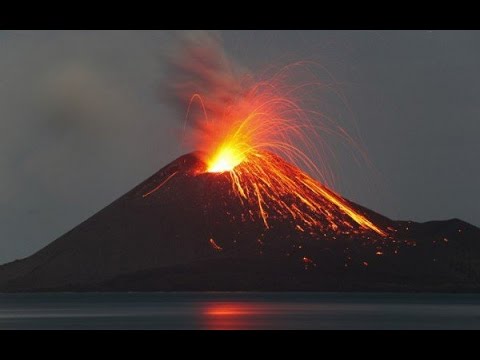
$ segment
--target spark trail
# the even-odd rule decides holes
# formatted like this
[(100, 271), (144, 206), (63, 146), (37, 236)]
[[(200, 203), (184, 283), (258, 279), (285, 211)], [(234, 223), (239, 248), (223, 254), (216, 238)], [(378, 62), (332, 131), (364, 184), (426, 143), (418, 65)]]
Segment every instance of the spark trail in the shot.
[[(297, 231), (319, 234), (327, 230), (345, 234), (374, 233), (378, 236), (387, 237), (387, 232), (351, 206), (349, 202), (326, 186), (333, 177), (327, 159), (332, 150), (328, 145), (327, 138), (335, 136), (342, 138), (346, 144), (352, 145), (353, 139), (346, 131), (321, 113), (306, 110), (301, 100), (301, 94), (317, 84), (313, 81), (292, 85), (288, 80), (292, 69), (300, 64), (289, 65), (265, 80), (258, 81), (251, 75), (240, 76), (234, 65), (215, 43), (206, 44), (194, 43), (185, 47), (184, 56), (174, 63), (175, 69), (172, 73), (178, 78), (173, 80), (172, 94), (176, 97), (176, 102), (186, 105), (189, 125), (184, 128), (185, 141), (199, 153), (202, 161), (206, 164), (204, 172), (228, 177), (235, 195), (245, 207), (263, 222), (268, 230), (271, 218), (282, 218), (292, 222)], [(198, 104), (197, 111), (191, 110)]]
[(276, 87), (274, 82), (265, 82), (256, 85), (230, 106), (220, 117), (205, 121), (196, 137), (197, 147), (203, 151), (204, 161), (207, 165), (206, 172), (213, 173), (225, 173), (229, 175), (234, 192), (242, 202), (255, 206), (266, 228), (269, 228), (269, 217), (287, 217), (296, 222), (298, 231), (322, 232), (328, 229), (344, 233), (355, 233), (363, 231), (372, 231), (381, 236), (387, 236), (386, 232), (355, 210), (340, 196), (296, 167), (277, 160), (276, 154), (292, 163), (308, 169), (313, 173), (322, 176), (322, 171), (311, 158), (322, 158), (316, 146), (323, 143), (318, 133), (318, 126), (312, 122), (304, 111), (291, 99), (278, 93), (284, 89)]

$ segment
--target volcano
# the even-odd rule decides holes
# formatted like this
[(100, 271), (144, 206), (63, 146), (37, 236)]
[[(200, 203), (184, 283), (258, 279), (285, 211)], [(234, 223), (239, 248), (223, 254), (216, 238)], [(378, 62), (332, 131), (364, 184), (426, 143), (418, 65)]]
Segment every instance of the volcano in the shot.
[[(223, 290), (288, 291), (476, 291), (480, 289), (480, 229), (457, 219), (419, 223), (408, 221), (394, 221), (343, 198), (316, 182), (312, 179), (295, 167), (274, 154), (263, 152), (264, 160), (284, 169), (281, 175), (307, 186), (308, 196), (276, 191), (270, 196), (260, 198), (257, 192), (252, 203), (241, 197), (231, 172), (205, 172), (206, 165), (195, 152), (179, 158), (82, 223), (30, 257), (0, 266), (0, 292), (44, 291), (108, 291)], [(256, 183), (241, 188), (243, 192), (253, 191)], [(274, 186), (267, 181), (262, 186)]]

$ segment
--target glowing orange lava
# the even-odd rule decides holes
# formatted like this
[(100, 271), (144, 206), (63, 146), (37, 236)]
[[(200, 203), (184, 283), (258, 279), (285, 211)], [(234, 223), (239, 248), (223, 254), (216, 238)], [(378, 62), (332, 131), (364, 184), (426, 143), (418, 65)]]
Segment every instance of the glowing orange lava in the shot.
[(209, 162), (208, 165), (207, 172), (222, 172), (231, 171), (244, 160), (244, 154), (233, 147), (225, 146), (220, 149), (216, 153)]
[[(386, 232), (353, 208), (346, 200), (295, 166), (279, 160), (278, 156), (308, 171), (321, 180), (327, 177), (328, 167), (323, 163), (320, 149), (325, 145), (318, 132), (329, 134), (329, 128), (312, 122), (309, 116), (292, 98), (292, 89), (281, 86), (276, 78), (270, 81), (258, 83), (231, 101), (222, 109), (216, 109), (212, 117), (197, 121), (197, 132), (193, 135), (196, 148), (202, 151), (204, 161), (207, 165), (206, 172), (228, 174), (231, 180), (233, 190), (243, 204), (247, 204), (258, 209), (258, 215), (268, 229), (270, 217), (291, 218), (300, 232), (319, 233), (328, 230), (346, 234), (354, 234), (363, 231), (372, 231), (381, 236), (387, 236)], [(318, 166), (312, 159), (316, 159), (323, 166)], [(195, 98), (203, 99), (196, 93)]]

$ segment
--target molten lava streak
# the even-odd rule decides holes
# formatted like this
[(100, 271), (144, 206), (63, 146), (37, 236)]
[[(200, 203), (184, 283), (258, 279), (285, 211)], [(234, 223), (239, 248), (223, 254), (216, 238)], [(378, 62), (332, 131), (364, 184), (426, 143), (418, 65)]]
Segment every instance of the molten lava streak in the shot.
[[(224, 109), (218, 109), (213, 113), (214, 117), (196, 122), (197, 131), (194, 135), (195, 146), (203, 152), (207, 172), (230, 176), (233, 191), (243, 204), (258, 209), (257, 215), (261, 218), (266, 228), (270, 227), (269, 218), (290, 218), (299, 232), (318, 233), (329, 230), (345, 234), (354, 234), (364, 231), (372, 231), (381, 236), (387, 236), (386, 232), (350, 206), (346, 200), (311, 177), (297, 167), (280, 160), (279, 156), (298, 166), (302, 167), (320, 178), (324, 178), (326, 166), (322, 167), (323, 173), (311, 158), (321, 159), (320, 147), (325, 146), (318, 134), (318, 129), (328, 134), (328, 129), (312, 123), (304, 111), (288, 96), (280, 95), (282, 88), (274, 85), (275, 80), (256, 85), (230, 102)], [(201, 97), (196, 93), (195, 98)]]
[(340, 196), (327, 188), (295, 167), (280, 161), (277, 156), (268, 152), (255, 152), (250, 154), (240, 163), (228, 169), (225, 165), (229, 162), (219, 159), (219, 163), (213, 163), (209, 166), (207, 171), (214, 172), (220, 168), (230, 176), (234, 192), (241, 201), (257, 207), (266, 228), (270, 227), (268, 221), (271, 216), (290, 217), (297, 223), (297, 229), (303, 232), (307, 230), (314, 232), (331, 230), (348, 234), (357, 232), (358, 225), (361, 229), (372, 230), (382, 236), (386, 236), (385, 232), (361, 214), (356, 211)]

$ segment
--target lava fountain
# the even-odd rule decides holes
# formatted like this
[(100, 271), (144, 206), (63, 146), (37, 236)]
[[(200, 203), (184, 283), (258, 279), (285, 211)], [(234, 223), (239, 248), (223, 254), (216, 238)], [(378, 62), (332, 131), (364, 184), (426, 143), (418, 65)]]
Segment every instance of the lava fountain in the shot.
[[(386, 237), (388, 233), (355, 209), (342, 197), (322, 184), (327, 180), (330, 170), (322, 156), (327, 145), (321, 138), (334, 133), (328, 122), (322, 120), (321, 114), (304, 110), (297, 94), (315, 84), (309, 82), (295, 86), (288, 85), (287, 78), (291, 68), (300, 64), (294, 64), (286, 67), (267, 80), (257, 81), (251, 76), (238, 76), (233, 71), (234, 67), (215, 46), (189, 46), (184, 57), (188, 62), (176, 62), (177, 72), (182, 74), (184, 80), (175, 82), (174, 94), (187, 106), (187, 117), (184, 129), (185, 140), (197, 150), (206, 166), (203, 172), (228, 177), (235, 195), (251, 216), (260, 218), (267, 230), (270, 226), (269, 219), (274, 218), (283, 218), (293, 223), (297, 231), (321, 234), (327, 230), (348, 235), (372, 232), (381, 237)], [(349, 143), (351, 139), (341, 127), (341, 134)]]

